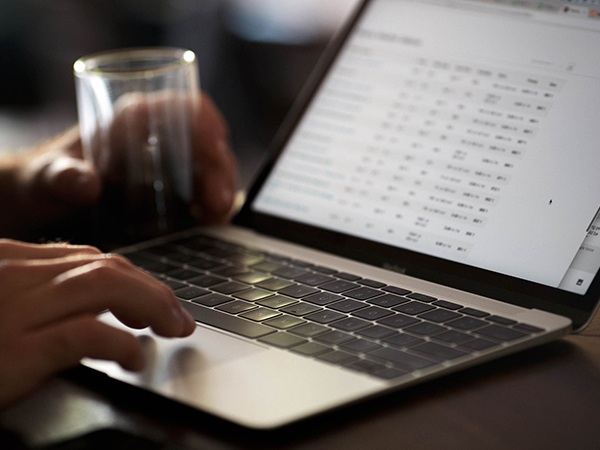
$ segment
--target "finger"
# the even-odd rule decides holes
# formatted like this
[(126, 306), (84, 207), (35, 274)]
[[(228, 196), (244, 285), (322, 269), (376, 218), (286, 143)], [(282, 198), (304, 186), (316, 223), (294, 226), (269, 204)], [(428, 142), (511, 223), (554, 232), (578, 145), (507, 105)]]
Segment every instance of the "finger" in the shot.
[(43, 183), (56, 200), (63, 202), (68, 205), (75, 206), (84, 206), (93, 204), (99, 199), (102, 189), (102, 184), (98, 173), (92, 164), (81, 159), (75, 158), (64, 153), (58, 155), (44, 170), (42, 179)]
[(66, 150), (69, 155), (74, 158), (80, 159), (84, 159), (82, 144), (81, 139), (79, 125), (74, 125), (63, 133), (50, 142), (50, 146)]
[(40, 364), (42, 371), (49, 373), (59, 371), (75, 365), (84, 357), (116, 361), (126, 369), (131, 370), (141, 370), (143, 366), (143, 357), (139, 343), (135, 337), (126, 331), (117, 329), (99, 321), (91, 316), (75, 318), (53, 325), (35, 333), (31, 339), (33, 345), (43, 348), (46, 355)]
[(125, 268), (132, 267), (132, 265), (128, 260), (121, 256), (109, 254), (93, 253), (77, 253), (60, 258), (46, 259), (16, 259), (7, 261), (0, 266), (0, 284), (2, 287), (2, 294), (15, 302), (14, 294), (21, 291), (28, 290), (33, 290), (63, 273), (78, 267), (98, 261), (108, 259), (112, 259), (119, 262)]
[(201, 95), (201, 106), (196, 115), (194, 130), (194, 172), (196, 199), (204, 216), (204, 220), (219, 221), (229, 213), (235, 197), (235, 187), (237, 176), (237, 167), (234, 156), (229, 144), (229, 130), (224, 119), (208, 95)]
[(236, 186), (237, 168), (232, 152), (226, 142), (221, 141), (217, 143), (211, 158), (197, 164), (198, 169), (195, 174), (196, 190), (197, 190), (196, 197), (199, 201), (198, 207), (201, 209), (204, 222), (218, 223), (223, 221), (227, 217), (231, 210), (234, 202)]
[(89, 246), (73, 245), (66, 243), (39, 244), (27, 243), (9, 239), (0, 239), (0, 259), (14, 259), (18, 260), (31, 259), (49, 259), (58, 258), (70, 255), (81, 254), (96, 255), (102, 253), (99, 249)]
[(5, 343), (0, 350), (0, 359), (3, 369), (0, 373), (0, 384), (7, 389), (0, 389), (0, 407), (6, 405), (32, 390), (53, 374), (75, 366), (85, 357), (115, 361), (127, 370), (141, 370), (144, 365), (144, 358), (138, 341), (133, 335), (100, 322), (91, 316), (87, 316), (61, 322), (37, 331), (16, 342)]
[(194, 321), (180, 305), (172, 290), (149, 275), (132, 267), (127, 267), (120, 261), (104, 259), (68, 271), (58, 276), (50, 283), (30, 293), (27, 299), (29, 313), (23, 324), (29, 328), (37, 327), (73, 316), (84, 314), (95, 314), (107, 309), (111, 310), (117, 317), (134, 318), (149, 324), (156, 333), (165, 336), (184, 336), (190, 334), (195, 327)]

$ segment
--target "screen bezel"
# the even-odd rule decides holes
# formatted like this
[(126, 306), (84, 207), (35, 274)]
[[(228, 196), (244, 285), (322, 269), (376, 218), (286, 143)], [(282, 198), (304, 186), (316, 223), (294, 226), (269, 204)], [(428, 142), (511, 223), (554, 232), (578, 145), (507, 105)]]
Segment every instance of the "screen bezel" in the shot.
[(475, 294), (495, 299), (526, 308), (535, 308), (569, 317), (573, 323), (573, 329), (578, 330), (587, 324), (598, 306), (600, 295), (600, 278), (597, 273), (585, 295), (578, 294), (432, 256), (383, 244), (317, 227), (292, 221), (253, 211), (252, 204), (278, 158), (315, 95), (343, 45), (371, 1), (363, 0), (343, 29), (335, 36), (319, 61), (275, 137), (269, 149), (268, 158), (249, 191), (244, 206), (234, 220), (235, 224), (253, 229), (261, 233), (376, 266), (395, 271), (417, 278), (441, 284)]

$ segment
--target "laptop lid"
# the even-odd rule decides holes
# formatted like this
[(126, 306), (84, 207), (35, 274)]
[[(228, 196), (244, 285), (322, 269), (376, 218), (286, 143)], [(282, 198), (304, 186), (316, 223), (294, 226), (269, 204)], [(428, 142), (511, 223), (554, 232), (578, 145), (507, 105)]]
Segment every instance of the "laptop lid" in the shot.
[(594, 9), (560, 1), (526, 2), (467, 0), (366, 0), (340, 38), (325, 56), (275, 142), (272, 154), (235, 222), (267, 234), (405, 274), (514, 304), (569, 316), (577, 330), (588, 321), (597, 306), (600, 289), (599, 207), (600, 203), (600, 155), (596, 133), (600, 100), (600, 21)]

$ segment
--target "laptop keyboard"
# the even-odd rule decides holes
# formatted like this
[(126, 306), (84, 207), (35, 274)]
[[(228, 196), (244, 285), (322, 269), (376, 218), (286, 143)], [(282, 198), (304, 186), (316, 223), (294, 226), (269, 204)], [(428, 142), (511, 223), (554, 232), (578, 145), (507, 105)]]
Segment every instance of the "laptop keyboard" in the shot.
[(542, 332), (541, 328), (410, 290), (302, 261), (245, 247), (206, 236), (194, 236), (124, 255), (135, 264), (151, 273), (172, 288), (186, 310), (199, 322), (280, 348), (384, 379), (392, 379), (461, 358)]

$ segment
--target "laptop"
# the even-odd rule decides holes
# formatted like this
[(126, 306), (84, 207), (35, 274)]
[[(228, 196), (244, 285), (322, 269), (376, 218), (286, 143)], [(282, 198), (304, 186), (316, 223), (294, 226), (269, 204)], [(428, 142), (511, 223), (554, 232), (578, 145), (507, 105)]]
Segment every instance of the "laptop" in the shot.
[[(122, 381), (251, 429), (273, 429), (353, 403), (401, 389), (560, 338), (585, 326), (598, 307), (600, 256), (600, 143), (597, 134), (600, 112), (600, 18), (591, 2), (480, 0), (366, 0), (359, 7), (327, 51), (276, 138), (269, 158), (232, 225), (194, 229), (122, 249), (121, 253), (172, 287), (198, 325), (192, 336), (182, 339), (161, 339), (148, 330), (133, 330), (142, 344), (149, 364), (143, 373), (129, 373), (112, 362), (85, 359), (84, 365)], [(99, 319), (125, 329), (109, 312)]]

